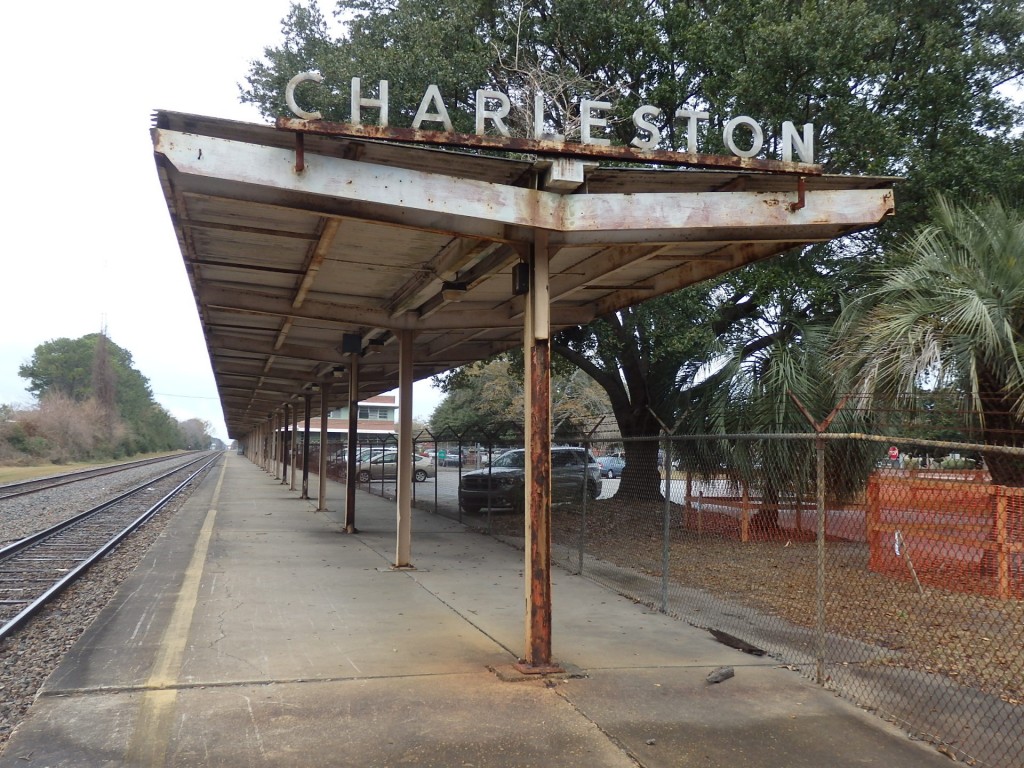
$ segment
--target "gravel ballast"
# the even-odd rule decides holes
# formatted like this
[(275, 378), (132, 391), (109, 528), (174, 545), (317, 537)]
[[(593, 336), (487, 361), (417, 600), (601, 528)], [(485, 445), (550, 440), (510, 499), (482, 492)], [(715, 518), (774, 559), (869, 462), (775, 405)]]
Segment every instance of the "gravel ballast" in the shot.
[[(0, 754), (4, 751), (11, 734), (27, 713), (45, 679), (57, 666), (65, 654), (115, 594), (123, 581), (132, 572), (175, 513), (202, 481), (201, 476), (194, 479), (184, 491), (43, 609), (16, 633), (0, 642)], [(192, 455), (154, 466), (133, 468), (121, 473), (86, 480), (54, 489), (6, 500), (0, 503), (0, 543), (5, 545), (62, 521), (192, 459)]]

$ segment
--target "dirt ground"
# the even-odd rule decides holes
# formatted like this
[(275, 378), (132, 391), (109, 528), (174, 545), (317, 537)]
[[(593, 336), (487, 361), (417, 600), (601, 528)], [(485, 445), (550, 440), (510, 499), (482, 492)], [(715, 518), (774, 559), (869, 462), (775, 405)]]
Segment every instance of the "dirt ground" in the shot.
[[(1024, 705), (1024, 601), (999, 599), (924, 586), (922, 595), (911, 579), (901, 580), (869, 571), (866, 543), (829, 541), (825, 551), (827, 629), (899, 654), (879, 653), (880, 662), (940, 674), (1016, 705)], [(683, 586), (702, 588), (716, 596), (751, 607), (797, 626), (815, 626), (816, 545), (809, 534), (803, 542), (783, 535), (772, 540), (742, 543), (735, 538), (707, 532), (700, 536), (676, 523), (672, 529), (670, 559), (671, 579)], [(613, 500), (590, 502), (587, 511), (587, 553), (620, 566), (660, 575), (663, 504), (627, 504)], [(552, 535), (555, 542), (571, 545), (579, 540), (582, 516), (577, 508), (561, 505), (553, 510)], [(522, 517), (510, 515), (494, 515), (492, 532), (522, 535)], [(676, 507), (672, 518), (682, 520)]]

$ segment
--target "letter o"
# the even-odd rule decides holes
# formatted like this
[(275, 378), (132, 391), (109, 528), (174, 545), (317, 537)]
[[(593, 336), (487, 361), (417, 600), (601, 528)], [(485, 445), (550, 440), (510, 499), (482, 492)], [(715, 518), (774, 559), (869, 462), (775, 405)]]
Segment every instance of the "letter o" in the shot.
[[(759, 124), (749, 116), (738, 116), (728, 121), (725, 125), (723, 131), (723, 140), (727, 147), (736, 157), (749, 158), (756, 156), (761, 150), (764, 142), (763, 132)], [(746, 125), (750, 127), (753, 139), (751, 148), (747, 150), (742, 150), (737, 147), (734, 141), (733, 134), (738, 125)]]
[(318, 120), (322, 119), (322, 115), (319, 111), (313, 112), (307, 112), (301, 109), (295, 101), (294, 96), (295, 88), (302, 82), (310, 81), (318, 83), (322, 83), (323, 79), (322, 75), (316, 72), (305, 72), (294, 76), (288, 83), (285, 90), (285, 97), (288, 107), (299, 117), (305, 120)]

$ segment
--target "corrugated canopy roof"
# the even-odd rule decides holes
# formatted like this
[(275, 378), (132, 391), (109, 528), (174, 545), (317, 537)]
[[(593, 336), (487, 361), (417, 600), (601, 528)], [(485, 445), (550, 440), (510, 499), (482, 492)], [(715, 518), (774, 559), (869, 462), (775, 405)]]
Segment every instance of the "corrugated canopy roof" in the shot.
[[(710, 170), (607, 167), (570, 158), (504, 157), (410, 146), (360, 137), (302, 134), (265, 126), (164, 111), (156, 112), (153, 138), (157, 167), (201, 320), (230, 435), (239, 436), (317, 381), (330, 379), (345, 393), (345, 334), (362, 350), (359, 396), (363, 398), (398, 387), (398, 348), (393, 331), (415, 329), (414, 375), (417, 380), (522, 344), (524, 297), (513, 295), (511, 270), (527, 253), (537, 227), (549, 232), (552, 331), (572, 326), (804, 244), (824, 241), (875, 225), (893, 211), (892, 178), (811, 176), (742, 170)], [(302, 135), (302, 170), (297, 170), (297, 135)], [(797, 205), (803, 184), (805, 206)]]

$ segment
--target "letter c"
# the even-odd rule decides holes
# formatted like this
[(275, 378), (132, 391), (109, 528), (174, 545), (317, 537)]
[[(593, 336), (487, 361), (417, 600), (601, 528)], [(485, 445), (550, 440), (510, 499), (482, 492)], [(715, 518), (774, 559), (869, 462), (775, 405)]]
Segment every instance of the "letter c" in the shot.
[(302, 82), (310, 81), (318, 83), (322, 83), (323, 79), (322, 75), (316, 72), (305, 72), (294, 76), (288, 83), (285, 90), (285, 97), (287, 105), (295, 115), (305, 120), (318, 120), (322, 119), (322, 115), (319, 111), (313, 112), (307, 112), (301, 109), (296, 103), (294, 97), (295, 88)]

